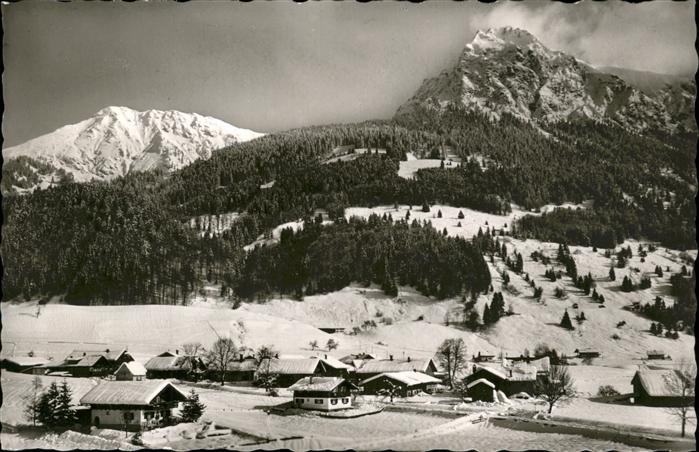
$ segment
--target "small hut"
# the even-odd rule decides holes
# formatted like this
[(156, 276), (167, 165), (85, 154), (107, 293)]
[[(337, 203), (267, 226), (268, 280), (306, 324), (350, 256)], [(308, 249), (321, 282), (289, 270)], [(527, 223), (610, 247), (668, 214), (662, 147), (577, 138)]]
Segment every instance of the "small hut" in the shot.
[(493, 402), (496, 401), (495, 390), (496, 392), (496, 385), (490, 381), (484, 378), (480, 378), (467, 384), (467, 394), (475, 401)]

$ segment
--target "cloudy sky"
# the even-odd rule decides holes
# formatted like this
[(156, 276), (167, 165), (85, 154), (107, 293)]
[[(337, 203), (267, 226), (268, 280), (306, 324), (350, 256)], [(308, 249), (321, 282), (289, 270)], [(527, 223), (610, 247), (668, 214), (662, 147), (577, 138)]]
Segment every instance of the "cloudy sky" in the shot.
[(474, 2), (432, 2), (425, 4), (386, 2), (362, 5), (353, 2), (263, 3), (193, 2), (182, 4), (156, 2), (135, 4), (92, 2), (3, 4), (5, 74), (3, 80), (5, 106), (3, 130), (7, 147), (88, 117), (107, 105), (119, 105), (139, 109), (174, 109), (217, 117), (234, 125), (261, 131), (272, 131), (307, 125), (390, 117), (398, 106), (412, 95), (424, 78), (434, 76), (455, 62), (464, 45), (470, 41), (479, 28), (509, 25), (528, 29), (549, 47), (567, 51), (593, 64), (685, 75), (693, 74), (697, 66), (693, 2), (682, 3), (659, 1), (636, 5), (619, 2), (589, 2), (573, 5), (545, 2), (481, 4)]

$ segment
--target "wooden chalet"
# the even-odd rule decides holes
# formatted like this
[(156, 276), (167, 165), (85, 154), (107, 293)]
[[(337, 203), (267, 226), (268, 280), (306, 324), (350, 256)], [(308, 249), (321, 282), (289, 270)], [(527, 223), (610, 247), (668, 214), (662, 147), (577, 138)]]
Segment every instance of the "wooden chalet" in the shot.
[(359, 388), (342, 377), (319, 377), (309, 376), (301, 379), (287, 389), (293, 391), (293, 397), (295, 406), (305, 409), (313, 410), (332, 411), (351, 408), (352, 404), (351, 391), (357, 391)]
[[(239, 382), (250, 382), (254, 381), (257, 368), (257, 359), (251, 354), (243, 354), (241, 353), (236, 361), (229, 364), (225, 377), (226, 381)], [(220, 374), (213, 372), (219, 374), (213, 379), (220, 379)]]
[(414, 360), (409, 357), (404, 360), (394, 360), (392, 356), (388, 359), (378, 360), (370, 360), (363, 363), (360, 367), (356, 369), (356, 374), (358, 378), (367, 379), (373, 376), (385, 373), (413, 371), (411, 372), (420, 372), (432, 376), (438, 373), (439, 369), (433, 359), (416, 359)]
[(121, 365), (114, 374), (116, 380), (121, 381), (141, 381), (146, 379), (146, 375), (147, 373), (146, 369), (142, 364), (135, 361), (126, 363), (122, 363)]
[(472, 361), (477, 363), (482, 362), (490, 362), (494, 360), (495, 356), (494, 354), (483, 354), (479, 350), (478, 355), (473, 355)]
[(584, 359), (588, 359), (597, 358), (601, 355), (599, 351), (591, 349), (584, 349), (582, 350), (578, 350), (576, 351), (578, 359), (579, 358)]
[(318, 329), (324, 332), (329, 334), (340, 333), (345, 332), (346, 328), (347, 327), (335, 326), (330, 326), (326, 327), (319, 327)]
[(161, 380), (146, 380), (142, 381), (109, 381), (103, 382), (93, 388), (80, 399), (80, 404), (89, 406), (91, 411), (90, 417), (91, 425), (100, 428), (109, 428), (133, 431), (140, 431), (167, 425), (173, 416), (173, 410), (179, 407), (179, 403), (185, 401), (187, 397), (183, 392), (169, 382)]
[(147, 378), (152, 379), (167, 379), (171, 378), (180, 379), (186, 379), (192, 376), (205, 371), (206, 366), (201, 358), (197, 357), (194, 358), (181, 355), (176, 355), (172, 356), (157, 356), (150, 359), (146, 362), (145, 366)]
[(650, 360), (664, 360), (666, 359), (666, 355), (664, 352), (657, 350), (648, 350), (647, 353), (647, 359)]
[(259, 374), (268, 374), (276, 376), (276, 386), (285, 388), (290, 386), (303, 378), (313, 376), (336, 377), (348, 377), (350, 367), (336, 359), (327, 356), (323, 358), (270, 358), (263, 361), (256, 370), (256, 379)]
[(134, 358), (129, 354), (127, 350), (123, 348), (119, 349), (115, 348), (107, 348), (103, 349), (74, 349), (64, 360), (65, 365), (71, 365), (78, 364), (86, 358), (92, 357), (93, 358), (100, 356), (104, 357), (107, 363), (107, 373), (113, 373), (122, 363), (134, 361)]
[(339, 361), (351, 367), (351, 372), (355, 372), (357, 368), (360, 368), (366, 361), (377, 359), (377, 357), (369, 353), (362, 352), (343, 356)]
[(104, 377), (113, 372), (113, 365), (102, 355), (87, 355), (78, 360), (71, 360), (43, 365), (32, 369), (32, 373), (41, 375), (66, 376), (86, 378), (91, 377)]
[(5, 370), (10, 372), (25, 373), (33, 373), (33, 369), (41, 369), (46, 370), (46, 366), (52, 362), (46, 358), (23, 356), (19, 357), (9, 357), (3, 358), (0, 362), (0, 367)]
[(690, 394), (682, 395), (682, 380), (683, 376), (675, 370), (639, 370), (634, 375), (631, 381), (633, 387), (634, 403), (640, 405), (662, 407), (667, 407), (688, 406), (693, 405), (695, 399), (694, 394)]
[(431, 393), (436, 387), (442, 383), (439, 379), (421, 372), (411, 371), (402, 371), (398, 372), (390, 372), (379, 374), (364, 380), (359, 383), (365, 394), (383, 394), (393, 390), (395, 396), (405, 397), (409, 397), (422, 392)]
[[(532, 395), (536, 393), (536, 383), (540, 380), (548, 375), (549, 367), (549, 358), (539, 359), (535, 366), (533, 362), (529, 364), (505, 362), (501, 364), (473, 365), (472, 373), (463, 379), (467, 387), (472, 383), (482, 379), (492, 383), (494, 391), (501, 391), (508, 396), (523, 392)], [(482, 393), (486, 389), (482, 387), (477, 389)]]

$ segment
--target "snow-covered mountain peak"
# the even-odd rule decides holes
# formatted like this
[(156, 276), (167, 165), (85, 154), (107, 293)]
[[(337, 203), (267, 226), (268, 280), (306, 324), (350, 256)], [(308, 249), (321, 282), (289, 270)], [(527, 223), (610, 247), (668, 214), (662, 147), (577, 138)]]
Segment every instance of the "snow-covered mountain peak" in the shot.
[(157, 168), (172, 171), (187, 165), (198, 159), (208, 159), (213, 151), (238, 142), (248, 141), (263, 135), (250, 130), (239, 128), (218, 119), (193, 113), (185, 113), (173, 110), (148, 110), (142, 112), (121, 106), (109, 106), (98, 111), (92, 117), (75, 124), (68, 125), (19, 145), (3, 149), (4, 159), (26, 156), (72, 175), (76, 181), (107, 180), (127, 174), (132, 171), (144, 171)]
[(473, 52), (482, 52), (493, 49), (499, 50), (508, 45), (514, 46), (522, 48), (528, 47), (535, 48), (542, 48), (543, 46), (536, 37), (527, 31), (517, 28), (507, 26), (499, 28), (489, 28), (485, 30), (478, 30), (474, 38), (470, 43), (466, 45), (466, 50)]
[(671, 132), (696, 129), (693, 111), (693, 100), (696, 95), (696, 87), (693, 81), (680, 84), (673, 82), (655, 90), (641, 89), (626, 76), (596, 68), (564, 52), (547, 48), (533, 35), (526, 30), (510, 27), (479, 29), (471, 43), (467, 44), (455, 65), (441, 72), (439, 76), (425, 80), (414, 96), (398, 109), (397, 116), (408, 114), (421, 106), (444, 108), (451, 104), (464, 106), (468, 109), (478, 111), (494, 119), (508, 114), (526, 122), (549, 123), (576, 118), (587, 118), (597, 121), (611, 121), (635, 131), (653, 129)]

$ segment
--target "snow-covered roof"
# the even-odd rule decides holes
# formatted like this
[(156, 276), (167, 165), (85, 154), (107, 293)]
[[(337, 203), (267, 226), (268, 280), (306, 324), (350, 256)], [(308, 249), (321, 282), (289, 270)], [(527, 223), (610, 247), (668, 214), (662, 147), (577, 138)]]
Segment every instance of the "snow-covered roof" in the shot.
[(135, 361), (126, 363), (122, 363), (117, 372), (123, 368), (127, 368), (131, 374), (131, 375), (136, 376), (146, 376), (146, 368), (142, 364)]
[(75, 349), (64, 359), (67, 361), (79, 360), (86, 356), (104, 356), (107, 360), (114, 361), (118, 360), (124, 352), (125, 354), (127, 349), (118, 349), (106, 348), (101, 350), (97, 349)]
[(164, 390), (168, 387), (170, 387), (179, 394), (181, 399), (185, 399), (186, 395), (169, 381), (163, 380), (146, 380), (142, 381), (106, 381), (101, 383), (93, 388), (80, 399), (80, 404), (95, 405), (150, 405), (153, 400)]
[(2, 360), (15, 364), (19, 366), (37, 366), (49, 363), (50, 362), (47, 358), (35, 357), (23, 356), (18, 357), (6, 357)]
[(638, 381), (650, 396), (659, 397), (663, 397), (674, 396), (679, 397), (682, 395), (678, 392), (678, 388), (681, 388), (681, 376), (676, 370), (640, 370), (635, 373), (633, 380)]
[(352, 363), (356, 361), (362, 361), (374, 359), (377, 359), (377, 357), (369, 353), (361, 352), (347, 355), (339, 359), (342, 362), (346, 364), (353, 365)]
[(233, 362), (228, 365), (228, 369), (234, 371), (253, 371), (257, 369), (257, 363), (252, 359), (243, 359), (245, 360)]
[(550, 370), (550, 358), (548, 356), (533, 360), (528, 363), (528, 364), (536, 368), (538, 372), (549, 372)]
[[(407, 371), (416, 371), (423, 372), (427, 371), (432, 360), (430, 359), (415, 359), (410, 361), (388, 360), (370, 360), (365, 362), (361, 367), (357, 369), (357, 373), (361, 374), (372, 373), (402, 372)], [(437, 366), (433, 363), (436, 369)]]
[(304, 358), (300, 359), (287, 358), (275, 359), (269, 359), (269, 372), (279, 374), (313, 374), (318, 366), (320, 361), (319, 359)]
[(482, 378), (474, 381), (468, 384), (467, 387), (469, 389), (475, 386), (480, 384), (484, 384), (494, 389), (496, 385), (486, 379)]
[(502, 365), (489, 363), (485, 364), (477, 365), (477, 370), (484, 370), (504, 380), (517, 381), (527, 381), (536, 380), (539, 367), (543, 368), (545, 364), (548, 370), (548, 366), (545, 361), (538, 364), (539, 366), (525, 364), (519, 363), (513, 364), (508, 367)]
[(350, 370), (351, 368), (352, 367), (331, 356), (329, 356), (325, 355), (324, 357), (320, 357), (317, 359), (319, 359), (331, 367), (335, 368), (336, 369), (343, 369)]
[(441, 380), (426, 374), (420, 372), (410, 371), (402, 371), (400, 372), (390, 372), (384, 373), (374, 376), (362, 381), (360, 384), (362, 385), (377, 379), (384, 377), (403, 383), (408, 386), (411, 386), (421, 384), (436, 384), (441, 383)]
[(288, 388), (289, 390), (296, 391), (318, 391), (320, 392), (325, 391), (329, 392), (332, 391), (345, 382), (353, 387), (358, 389), (357, 387), (343, 378), (339, 377), (304, 377)]
[(107, 358), (102, 355), (88, 355), (81, 359), (76, 363), (71, 365), (74, 367), (91, 367), (98, 363), (98, 362), (102, 360), (106, 362)]
[(185, 356), (158, 356), (150, 359), (146, 362), (145, 367), (146, 369), (151, 371), (184, 370), (190, 369), (191, 365), (190, 360)]

